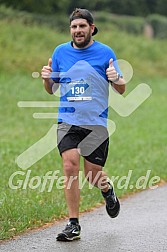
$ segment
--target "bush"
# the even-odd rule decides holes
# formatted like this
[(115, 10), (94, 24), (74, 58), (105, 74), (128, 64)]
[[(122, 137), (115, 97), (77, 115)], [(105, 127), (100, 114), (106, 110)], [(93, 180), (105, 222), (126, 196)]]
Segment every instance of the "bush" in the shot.
[(96, 12), (95, 15), (96, 21), (105, 23), (108, 22), (112, 23), (113, 24), (123, 31), (124, 31), (135, 34), (142, 34), (143, 32), (145, 21), (145, 19), (141, 17), (134, 17), (130, 16), (118, 15), (102, 12)]
[(146, 20), (148, 24), (149, 23), (153, 28), (154, 32), (154, 37), (160, 38), (163, 39), (163, 38), (167, 38), (167, 17), (156, 14), (151, 14), (153, 15), (149, 15)]
[(18, 20), (22, 22), (23, 24), (27, 25), (31, 25), (35, 24), (40, 25), (46, 25), (57, 30), (62, 31), (68, 31), (69, 28), (68, 23), (68, 17), (66, 18), (65, 19), (64, 15), (58, 14), (53, 15), (37, 14), (27, 12), (23, 11), (13, 10), (15, 9), (4, 7), (6, 6), (1, 5), (0, 8), (0, 19), (4, 19), (10, 22), (17, 19)]

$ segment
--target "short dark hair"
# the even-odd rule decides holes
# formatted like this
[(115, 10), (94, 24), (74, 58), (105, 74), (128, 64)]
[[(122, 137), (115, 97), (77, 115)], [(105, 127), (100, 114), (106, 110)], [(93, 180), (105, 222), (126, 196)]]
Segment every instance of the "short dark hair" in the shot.
[[(70, 16), (70, 24), (73, 20), (83, 18), (81, 19), (86, 19), (87, 21), (90, 25), (94, 23), (94, 19), (92, 13), (86, 9), (76, 8), (72, 13)], [(95, 35), (98, 31), (97, 27), (95, 27), (94, 32), (93, 31), (92, 35)]]

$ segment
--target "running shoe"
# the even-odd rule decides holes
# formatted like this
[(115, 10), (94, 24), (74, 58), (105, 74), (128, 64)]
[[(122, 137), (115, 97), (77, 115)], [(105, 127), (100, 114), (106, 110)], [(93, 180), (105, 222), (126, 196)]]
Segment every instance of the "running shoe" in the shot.
[[(120, 209), (120, 204), (118, 199), (116, 195), (115, 196), (114, 188), (113, 190), (109, 189), (110, 190), (110, 194), (104, 197), (104, 195), (102, 194), (105, 200), (106, 204), (106, 210), (108, 214), (111, 218), (114, 218), (118, 216)], [(110, 188), (112, 188), (112, 184), (111, 186), (110, 182), (108, 182), (110, 186)]]
[(76, 224), (71, 223), (70, 221), (66, 226), (64, 230), (60, 233), (58, 234), (56, 239), (58, 240), (56, 241), (72, 241), (78, 239), (80, 239), (80, 233), (81, 229), (80, 225), (76, 223)]

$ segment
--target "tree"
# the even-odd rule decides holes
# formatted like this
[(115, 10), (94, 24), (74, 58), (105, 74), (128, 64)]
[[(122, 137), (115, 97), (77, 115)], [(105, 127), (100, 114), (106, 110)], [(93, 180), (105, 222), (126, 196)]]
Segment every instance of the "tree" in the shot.
[(76, 0), (38, 0), (21, 0), (23, 1), (18, 0), (12, 1), (14, 0), (0, 0), (0, 4), (4, 4), (4, 5), (12, 7), (16, 9), (21, 10), (43, 14), (50, 14), (61, 13), (70, 14), (76, 7), (89, 9), (92, 11), (106, 11), (118, 14), (138, 16), (146, 16), (155, 13), (163, 15), (167, 15), (166, 0), (102, 0), (104, 1), (98, 0), (81, 0), (77, 3)]
[(58, 1), (52, 0), (21, 0), (23, 1), (18, 0), (12, 1), (14, 0), (0, 0), (0, 4), (4, 4), (8, 7), (12, 7), (19, 10), (31, 12), (43, 14), (52, 14), (60, 12), (66, 12), (67, 8), (68, 8), (69, 2), (68, 0), (56, 0)]
[(157, 0), (156, 11), (157, 13), (162, 15), (167, 16), (167, 15), (166, 0)]

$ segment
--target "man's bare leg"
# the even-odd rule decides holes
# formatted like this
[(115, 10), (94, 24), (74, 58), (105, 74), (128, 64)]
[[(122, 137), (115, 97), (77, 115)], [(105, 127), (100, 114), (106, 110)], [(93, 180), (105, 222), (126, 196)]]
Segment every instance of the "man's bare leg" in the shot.
[(69, 214), (69, 218), (78, 218), (79, 216), (79, 202), (80, 198), (79, 179), (78, 179), (80, 164), (80, 156), (77, 150), (78, 149), (72, 149), (65, 151), (62, 154), (63, 165), (64, 173), (65, 177), (66, 175), (65, 187), (64, 192), (65, 190), (65, 194), (68, 210)]
[(84, 168), (86, 177), (90, 172), (90, 176), (88, 176), (88, 179), (90, 183), (96, 186), (100, 189), (101, 189), (103, 197), (104, 197), (106, 204), (106, 210), (108, 214), (111, 218), (114, 218), (118, 216), (120, 209), (120, 204), (118, 199), (115, 194), (113, 186), (112, 187), (111, 183), (108, 183), (108, 178), (105, 172), (103, 171), (101, 166), (94, 164), (91, 163), (85, 159), (84, 162)]
[(76, 239), (80, 239), (80, 236), (81, 228), (79, 224), (79, 202), (80, 198), (79, 181), (79, 174), (80, 160), (80, 156), (77, 150), (78, 149), (69, 149), (71, 150), (64, 151), (62, 154), (63, 165), (65, 178), (65, 190), (64, 188), (69, 215), (69, 221), (65, 228), (62, 232), (57, 235), (56, 239), (59, 241), (71, 241)]
[(107, 175), (103, 170), (102, 172), (102, 167), (100, 165), (94, 164), (90, 162), (85, 159), (84, 160), (84, 168), (85, 176), (88, 176), (89, 180), (88, 178), (89, 183), (90, 183), (99, 188), (102, 189), (103, 192), (107, 192), (110, 187), (107, 181)]

